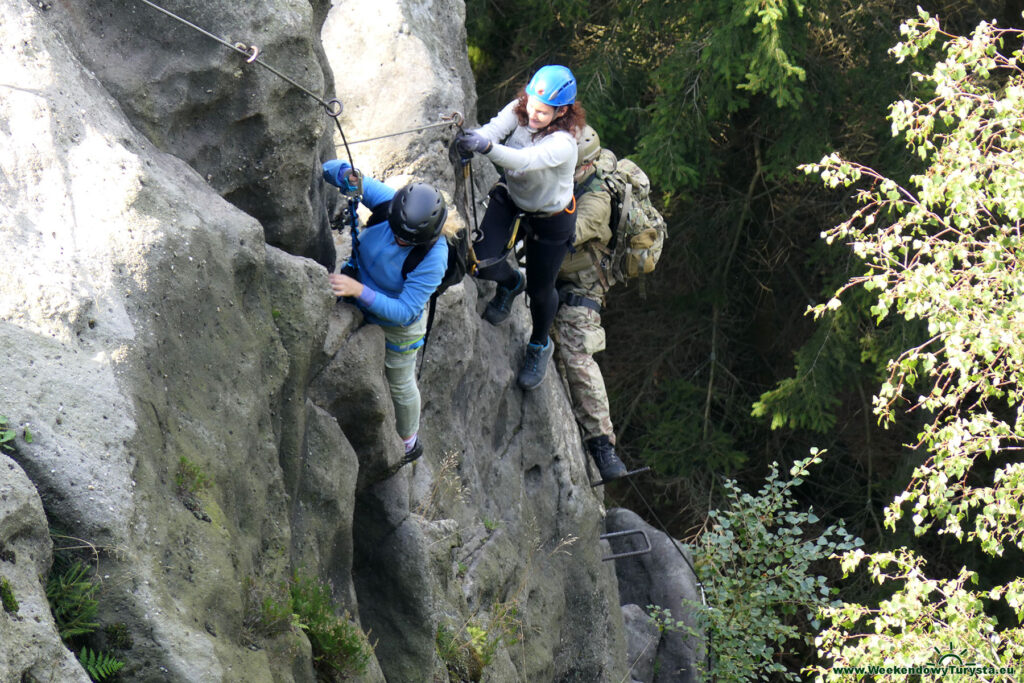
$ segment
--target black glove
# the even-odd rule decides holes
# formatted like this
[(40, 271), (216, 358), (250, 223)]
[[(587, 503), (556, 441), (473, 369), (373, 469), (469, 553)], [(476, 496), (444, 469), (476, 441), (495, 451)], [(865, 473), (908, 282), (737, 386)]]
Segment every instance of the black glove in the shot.
[(489, 152), (493, 145), (491, 141), (475, 131), (471, 131), (461, 133), (455, 138), (460, 151), (465, 154), (480, 153), (485, 154)]

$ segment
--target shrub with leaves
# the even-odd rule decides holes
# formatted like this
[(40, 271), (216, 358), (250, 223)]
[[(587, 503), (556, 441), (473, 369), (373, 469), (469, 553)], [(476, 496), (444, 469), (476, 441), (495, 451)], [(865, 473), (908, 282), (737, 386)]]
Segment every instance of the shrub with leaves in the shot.
[(89, 675), (95, 681), (104, 681), (112, 677), (123, 668), (124, 663), (107, 653), (91, 651), (86, 647), (83, 647), (78, 658), (83, 667)]
[(65, 570), (52, 572), (46, 584), (46, 594), (61, 638), (66, 641), (81, 636), (90, 634), (99, 627), (96, 617), (98, 609), (98, 602), (94, 597), (98, 586), (93, 580), (88, 565), (75, 560)]
[(435, 637), (435, 645), (438, 655), (445, 663), (450, 675), (455, 679), (465, 681), (481, 681), (485, 668), (491, 664), (500, 648), (514, 645), (522, 640), (522, 624), (519, 614), (519, 600), (514, 598), (507, 601), (494, 603), (486, 621), (474, 617), (455, 629), (445, 624), (440, 624)]
[[(123, 668), (124, 662), (107, 653), (89, 649), (83, 642), (100, 627), (97, 617), (99, 603), (95, 595), (99, 587), (88, 565), (79, 560), (70, 560), (59, 553), (46, 584), (46, 596), (62, 641), (78, 653), (80, 662), (93, 681), (104, 681), (110, 679)], [(131, 644), (126, 630), (121, 643)]]
[[(836, 590), (827, 585), (825, 577), (815, 574), (811, 566), (838, 551), (851, 550), (863, 542), (852, 537), (840, 523), (819, 531), (815, 528), (819, 521), (812, 511), (799, 511), (792, 490), (801, 484), (811, 465), (821, 462), (820, 454), (812, 450), (812, 457), (793, 464), (788, 481), (780, 478), (777, 464), (773, 464), (764, 486), (755, 496), (742, 491), (735, 481), (726, 480), (728, 507), (710, 512), (711, 527), (698, 540), (696, 569), (706, 591), (707, 607), (695, 603), (688, 606), (698, 614), (696, 636), (703, 630), (707, 634), (712, 655), (709, 676), (720, 681), (762, 681), (774, 675), (786, 680), (800, 680), (798, 674), (789, 670), (780, 658), (810, 644), (818, 628), (817, 613), (821, 607), (831, 604)], [(684, 626), (661, 610), (653, 616), (660, 627), (679, 628)]]
[(17, 614), (20, 608), (19, 604), (14, 594), (12, 586), (6, 577), (0, 576), (0, 605), (5, 613)]
[(0, 416), (0, 451), (8, 451), (12, 450), (12, 446), (15, 435), (14, 430), (10, 429), (7, 418), (1, 415)]
[(321, 680), (340, 680), (364, 673), (373, 654), (373, 647), (358, 625), (351, 620), (348, 614), (337, 615), (330, 587), (314, 577), (296, 572), (290, 585), (291, 607), (297, 626), (306, 632), (312, 646), (314, 665)]
[[(967, 37), (946, 34), (935, 19), (922, 10), (900, 27), (904, 40), (890, 51), (901, 62), (938, 43), (944, 56), (930, 73), (915, 73), (925, 96), (896, 102), (890, 109), (893, 135), (901, 135), (926, 168), (903, 186), (874, 170), (832, 155), (807, 167), (833, 188), (861, 184), (857, 197), (861, 205), (848, 220), (824, 234), (828, 241), (844, 241), (867, 266), (867, 272), (847, 282), (826, 305), (813, 309), (817, 316), (840, 307), (846, 290), (861, 286), (875, 295), (872, 311), (880, 322), (892, 314), (927, 323), (928, 339), (888, 361), (888, 376), (874, 398), (874, 410), (882, 424), (894, 423), (898, 410), (913, 411), (924, 426), (909, 447), (923, 456), (902, 493), (886, 508), (886, 524), (892, 531), (906, 514), (916, 534), (945, 533), (994, 557), (1024, 548), (1024, 526), (1019, 521), (1024, 502), (1024, 465), (1014, 457), (1024, 446), (1024, 244), (1021, 233), (1024, 210), (1024, 51), (1020, 50), (1024, 32), (982, 23)], [(989, 578), (986, 588), (976, 586), (980, 577), (968, 567), (938, 580), (924, 574), (924, 561), (907, 548), (889, 552), (850, 552), (841, 559), (847, 573), (863, 567), (891, 596), (875, 605), (848, 604), (823, 611), (832, 624), (818, 638), (819, 651), (837, 665), (929, 664), (952, 643), (976, 664), (1008, 665), (1024, 657), (1024, 577)], [(1000, 623), (996, 609), (1016, 613), (1017, 625)], [(843, 675), (819, 666), (819, 679), (839, 680)]]
[[(0, 452), (13, 452), (16, 435), (16, 431), (10, 427), (8, 418), (0, 414)], [(22, 433), (24, 441), (29, 444), (33, 442), (33, 437), (28, 427), (24, 427)]]

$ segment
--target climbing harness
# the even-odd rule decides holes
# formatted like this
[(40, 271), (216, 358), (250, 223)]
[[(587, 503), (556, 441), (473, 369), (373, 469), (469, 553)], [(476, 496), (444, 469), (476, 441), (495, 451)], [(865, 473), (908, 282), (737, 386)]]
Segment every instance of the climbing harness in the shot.
[[(477, 270), (489, 267), (505, 260), (508, 255), (513, 249), (518, 239), (518, 234), (521, 223), (526, 214), (522, 212), (518, 212), (514, 218), (510, 238), (500, 253), (492, 257), (478, 261), (476, 262)], [(477, 240), (482, 239), (482, 233)]]

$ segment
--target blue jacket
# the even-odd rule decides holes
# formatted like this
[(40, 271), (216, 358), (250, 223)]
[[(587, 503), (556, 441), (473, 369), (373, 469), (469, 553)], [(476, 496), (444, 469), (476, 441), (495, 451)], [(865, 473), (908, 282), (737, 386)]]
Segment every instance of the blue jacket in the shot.
[[(387, 220), (367, 227), (358, 232), (358, 243), (348, 262), (357, 269), (357, 278), (364, 286), (363, 293), (353, 301), (366, 315), (366, 319), (371, 323), (393, 326), (407, 326), (418, 320), (430, 298), (440, 283), (448, 264), (448, 244), (445, 238), (439, 238), (419, 265), (403, 278), (401, 272), (406, 258), (412, 250), (412, 246), (402, 246), (397, 243)], [(362, 203), (371, 210), (391, 200), (396, 191), (372, 177), (364, 177)], [(345, 186), (344, 176), (351, 167), (338, 159), (323, 163), (323, 177), (329, 183), (340, 188)]]

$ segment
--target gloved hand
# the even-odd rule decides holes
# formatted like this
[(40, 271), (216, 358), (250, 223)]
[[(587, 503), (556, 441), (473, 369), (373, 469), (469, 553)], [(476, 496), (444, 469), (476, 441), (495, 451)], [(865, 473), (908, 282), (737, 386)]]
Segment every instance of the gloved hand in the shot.
[(486, 154), (492, 149), (492, 142), (482, 135), (474, 131), (462, 132), (455, 138), (460, 151), (467, 153), (479, 153)]
[(343, 161), (335, 159), (324, 163), (322, 172), (324, 180), (333, 185), (340, 188), (343, 193), (349, 194), (358, 191), (358, 187), (354, 185), (350, 176), (353, 172), (350, 165)]

